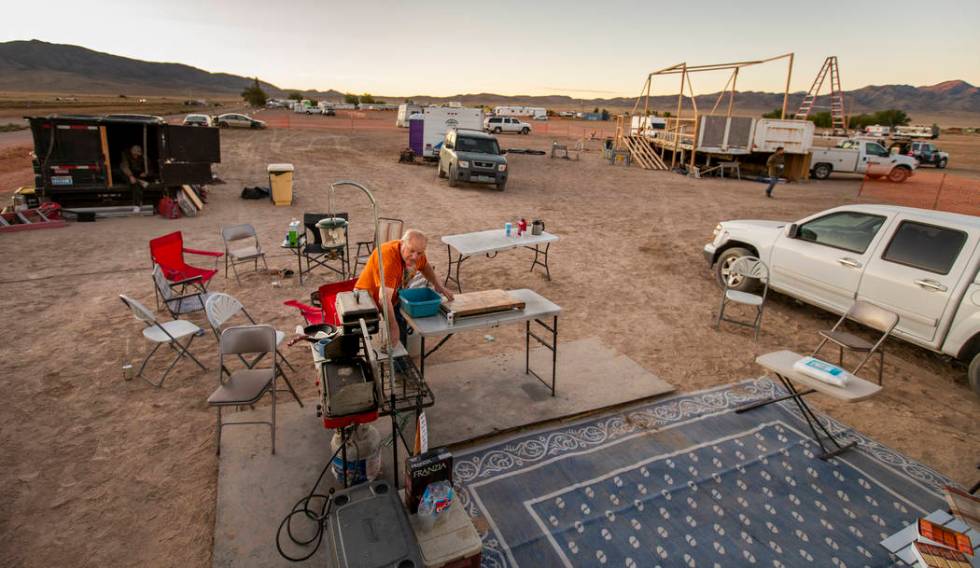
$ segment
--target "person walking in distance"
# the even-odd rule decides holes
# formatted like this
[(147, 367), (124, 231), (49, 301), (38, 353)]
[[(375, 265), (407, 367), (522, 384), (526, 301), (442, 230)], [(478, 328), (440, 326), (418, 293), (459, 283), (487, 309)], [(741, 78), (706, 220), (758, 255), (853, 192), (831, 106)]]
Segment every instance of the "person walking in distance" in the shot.
[(766, 196), (772, 199), (772, 194), (774, 187), (783, 171), (785, 164), (784, 148), (780, 146), (776, 148), (776, 151), (768, 158), (767, 163), (769, 182), (769, 184), (766, 190)]

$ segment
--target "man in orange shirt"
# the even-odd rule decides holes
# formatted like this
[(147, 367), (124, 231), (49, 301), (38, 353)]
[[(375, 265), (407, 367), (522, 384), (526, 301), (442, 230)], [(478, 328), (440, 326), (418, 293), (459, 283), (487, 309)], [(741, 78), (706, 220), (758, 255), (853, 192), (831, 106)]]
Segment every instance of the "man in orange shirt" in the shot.
[[(394, 316), (388, 323), (393, 347), (402, 339), (401, 329), (405, 326), (401, 316), (397, 309), (397, 292), (407, 286), (417, 273), (421, 273), (437, 292), (452, 302), (453, 294), (441, 284), (427, 261), (425, 253), (428, 238), (420, 230), (408, 229), (400, 240), (391, 241), (381, 244), (380, 255), (383, 262), (385, 289), (389, 311)], [(384, 315), (384, 310), (381, 306), (380, 295), (381, 282), (378, 264), (379, 253), (375, 252), (370, 257), (355, 285), (355, 289), (369, 291)]]

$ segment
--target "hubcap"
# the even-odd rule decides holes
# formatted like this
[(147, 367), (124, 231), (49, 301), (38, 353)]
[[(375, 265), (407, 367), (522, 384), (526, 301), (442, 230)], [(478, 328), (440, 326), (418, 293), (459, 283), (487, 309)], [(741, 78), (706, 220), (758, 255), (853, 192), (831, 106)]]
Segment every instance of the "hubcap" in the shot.
[(732, 264), (741, 257), (733, 256), (726, 259), (721, 266), (721, 271), (722, 279), (727, 283), (729, 287), (737, 287), (741, 284), (743, 277), (742, 275), (732, 273), (731, 268)]

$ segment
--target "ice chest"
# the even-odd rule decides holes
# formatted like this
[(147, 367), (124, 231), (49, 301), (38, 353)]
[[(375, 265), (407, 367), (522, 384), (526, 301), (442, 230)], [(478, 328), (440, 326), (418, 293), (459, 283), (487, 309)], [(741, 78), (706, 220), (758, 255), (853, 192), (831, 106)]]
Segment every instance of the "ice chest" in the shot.
[(386, 481), (376, 481), (355, 486), (335, 493), (327, 530), (328, 545), (327, 564), (330, 568), (422, 568), (422, 562), (417, 543), (406, 512), (393, 488)]
[(288, 206), (292, 204), (293, 165), (288, 163), (283, 163), (279, 164), (268, 164), (267, 169), (271, 191), (271, 197), (275, 206)]
[(424, 568), (480, 568), (482, 553), (482, 542), (472, 522), (457, 499), (445, 514), (446, 518), (440, 519), (429, 531), (424, 531), (416, 515), (409, 515), (409, 519), (417, 541)]

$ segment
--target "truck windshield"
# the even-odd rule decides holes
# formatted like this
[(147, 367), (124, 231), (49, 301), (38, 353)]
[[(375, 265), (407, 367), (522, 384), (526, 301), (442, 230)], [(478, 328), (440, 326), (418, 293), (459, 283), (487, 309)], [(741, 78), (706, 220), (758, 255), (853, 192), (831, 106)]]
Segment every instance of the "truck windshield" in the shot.
[(496, 155), (500, 153), (497, 140), (489, 138), (470, 138), (461, 136), (457, 139), (456, 150), (458, 151), (479, 153)]

